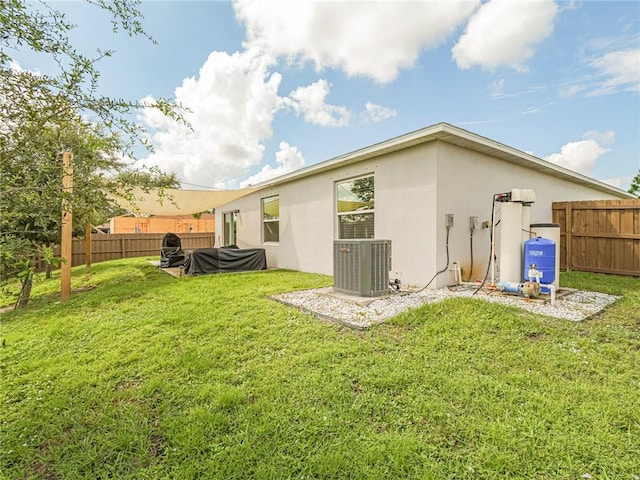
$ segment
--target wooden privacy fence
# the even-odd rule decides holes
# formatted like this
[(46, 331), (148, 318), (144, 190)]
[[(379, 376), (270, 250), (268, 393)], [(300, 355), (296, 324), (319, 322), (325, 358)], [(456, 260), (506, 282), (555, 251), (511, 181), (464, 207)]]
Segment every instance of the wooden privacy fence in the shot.
[(567, 271), (573, 270), (614, 274), (640, 276), (640, 200), (617, 200), (558, 202), (552, 204), (553, 222), (561, 225), (560, 254), (560, 269)]
[[(159, 257), (164, 233), (154, 234), (91, 234), (91, 263), (124, 258), (147, 256)], [(189, 249), (213, 247), (215, 233), (209, 232), (207, 233), (183, 233), (179, 235), (183, 249)], [(85, 239), (74, 239), (72, 250), (72, 266), (85, 265)], [(56, 256), (60, 257), (60, 247), (56, 246), (53, 251)]]

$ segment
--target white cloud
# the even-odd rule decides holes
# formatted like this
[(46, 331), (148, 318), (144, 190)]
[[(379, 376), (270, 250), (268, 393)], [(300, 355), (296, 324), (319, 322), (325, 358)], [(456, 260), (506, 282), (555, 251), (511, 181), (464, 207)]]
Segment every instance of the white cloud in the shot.
[(594, 140), (582, 140), (568, 143), (562, 147), (560, 153), (556, 153), (546, 157), (546, 160), (574, 171), (588, 175), (590, 174), (598, 158), (609, 150), (601, 146)]
[[(292, 91), (288, 97), (279, 97), (278, 92), (282, 76), (273, 70), (275, 58), (249, 45), (246, 50), (230, 54), (223, 52), (212, 52), (195, 77), (186, 78), (175, 91), (175, 100), (186, 107), (184, 115), (192, 128), (172, 121), (153, 109), (143, 109), (139, 118), (150, 131), (149, 138), (156, 150), (144, 160), (147, 165), (156, 165), (166, 171), (175, 172), (187, 187), (195, 185), (223, 188), (232, 188), (238, 185), (251, 169), (263, 162), (264, 148), (263, 141), (272, 136), (272, 126), (275, 113), (283, 108), (290, 108), (310, 123), (325, 126), (343, 126), (349, 124), (352, 114), (347, 107), (327, 103), (331, 85), (323, 79)], [(279, 162), (276, 168), (268, 166), (246, 181), (254, 183), (271, 175), (279, 175), (302, 163), (294, 161), (293, 149), (285, 143), (277, 157), (290, 160)], [(396, 114), (393, 110), (368, 102), (364, 110), (369, 121), (381, 121)], [(153, 98), (149, 97), (142, 101), (153, 103)], [(282, 158), (285, 149), (288, 154)]]
[(582, 4), (583, 4), (583, 0), (564, 0), (560, 5), (560, 12), (574, 10), (581, 8)]
[(613, 144), (615, 140), (615, 132), (610, 130), (602, 132), (594, 131), (588, 131), (584, 133), (583, 138), (593, 140), (601, 144)]
[(492, 82), (487, 88), (492, 98), (497, 99), (511, 98), (537, 93), (544, 90), (546, 88), (542, 86), (535, 86), (527, 88), (523, 90), (507, 92), (505, 90), (505, 82), (504, 78), (502, 78)]
[(628, 49), (630, 50), (613, 51), (597, 57), (593, 59), (590, 63), (592, 67), (598, 70), (598, 76), (602, 79), (597, 88), (591, 95), (602, 95), (616, 93), (620, 90), (633, 91), (640, 91), (640, 49)]
[(13, 59), (9, 59), (8, 64), (8, 69), (16, 73), (29, 73), (37, 77), (42, 76), (42, 72), (37, 68), (31, 70), (23, 68), (19, 63)]
[(151, 128), (151, 138), (157, 150), (146, 159), (147, 164), (156, 165), (167, 171), (175, 172), (181, 180), (194, 184), (216, 187), (230, 187), (246, 175), (250, 168), (261, 163), (264, 151), (263, 140), (271, 136), (273, 117), (281, 102), (277, 92), (281, 79), (279, 73), (269, 73), (268, 68), (272, 63), (270, 58), (252, 51), (230, 54), (223, 52), (212, 52), (199, 71), (199, 76), (184, 79), (182, 85), (175, 90), (176, 101), (191, 109), (184, 115), (194, 130), (169, 120), (152, 110), (147, 109), (142, 112), (142, 121)]
[(612, 143), (615, 137), (615, 133), (611, 131), (601, 132), (590, 131), (585, 133), (583, 140), (570, 142), (561, 147), (560, 153), (555, 153), (544, 158), (551, 162), (574, 171), (590, 176), (594, 166), (601, 156), (610, 151), (610, 149), (604, 147), (600, 143)]
[(366, 102), (364, 111), (360, 115), (362, 119), (366, 122), (371, 122), (376, 123), (384, 121), (397, 115), (397, 111), (393, 109), (372, 103), (371, 101)]
[(538, 114), (543, 112), (543, 107), (537, 106), (533, 106), (535, 107), (529, 107), (520, 112), (523, 115), (529, 115)]
[(296, 113), (302, 114), (306, 122), (323, 126), (331, 126), (335, 127), (348, 125), (351, 117), (351, 113), (346, 107), (327, 104), (325, 100), (330, 90), (330, 85), (324, 78), (308, 86), (300, 87), (290, 93), (287, 99), (283, 99), (283, 105), (293, 108)]
[(318, 70), (325, 68), (341, 68), (348, 76), (368, 76), (381, 83), (392, 82), (397, 76), (401, 68), (412, 67), (422, 50), (442, 43), (480, 4), (480, 0), (462, 1), (442, 0), (438, 1), (364, 2), (329, 2), (302, 0), (235, 0), (234, 5), (237, 18), (245, 25), (248, 39), (244, 46), (255, 47), (275, 57), (286, 57), (291, 63), (312, 61)]
[(18, 62), (12, 59), (10, 59), (8, 63), (9, 70), (10, 70), (17, 73), (21, 73), (25, 71)]
[(500, 98), (504, 97), (504, 86), (505, 82), (504, 78), (502, 78), (492, 82), (488, 87), (490, 94), (493, 98)]
[[(184, 115), (193, 129), (168, 120), (150, 109), (144, 110), (140, 117), (150, 129), (150, 137), (157, 150), (146, 159), (146, 163), (174, 172), (185, 182), (216, 187), (234, 187), (263, 160), (265, 140), (271, 137), (274, 115), (280, 109), (289, 108), (312, 124), (326, 126), (346, 126), (354, 116), (347, 106), (327, 103), (331, 85), (324, 79), (296, 89), (284, 98), (277, 95), (282, 76), (274, 70), (278, 58), (301, 63), (312, 62), (318, 68), (340, 68), (348, 75), (366, 76), (383, 83), (393, 81), (402, 69), (412, 66), (423, 50), (440, 44), (453, 34), (458, 26), (480, 8), (455, 48), (473, 64), (492, 65), (491, 61), (470, 50), (468, 43), (483, 34), (486, 21), (493, 27), (501, 17), (509, 27), (521, 20), (527, 27), (515, 29), (509, 38), (489, 35), (490, 42), (481, 42), (483, 48), (491, 47), (494, 42), (503, 42), (509, 49), (495, 53), (494, 62), (522, 68), (534, 45), (551, 32), (557, 8), (551, 0), (518, 3), (517, 16), (510, 2), (492, 0), (482, 5), (480, 0), (461, 1), (331, 2), (303, 0), (237, 0), (233, 3), (237, 19), (247, 28), (244, 50), (236, 53), (212, 52), (197, 76), (185, 79), (175, 91), (175, 99), (191, 110)], [(395, 110), (368, 101), (357, 117), (363, 122), (380, 122), (398, 114)], [(251, 178), (254, 183), (258, 175), (280, 172), (295, 161), (266, 168)], [(494, 87), (496, 95), (515, 95), (503, 93), (504, 81)]]
[(496, 117), (484, 119), (472, 120), (461, 120), (454, 122), (455, 125), (462, 126), (466, 126), (483, 125), (499, 123), (509, 121), (513, 118), (509, 116), (499, 116), (501, 117)]
[(615, 94), (622, 92), (640, 92), (640, 49), (638, 43), (637, 35), (627, 32), (627, 28), (622, 28), (621, 33), (611, 36), (592, 38), (585, 42), (583, 48), (580, 59), (585, 69), (577, 75), (574, 71), (571, 78), (566, 80), (559, 88), (559, 95), (566, 98), (580, 93), (586, 97), (590, 97)]
[(521, 111), (521, 115), (528, 115), (537, 114), (545, 112), (547, 108), (555, 104), (553, 103), (555, 102), (551, 102), (545, 104), (532, 106), (525, 109)]
[(603, 182), (613, 186), (627, 191), (631, 184), (633, 177), (629, 176), (624, 176), (622, 177), (616, 177), (612, 178), (602, 179)]
[[(340, 127), (349, 125), (353, 113), (346, 107), (326, 103), (326, 98), (329, 94), (331, 85), (324, 78), (306, 86), (300, 87), (290, 93), (288, 97), (282, 99), (282, 105), (292, 109), (298, 114), (302, 114), (306, 122), (322, 126)], [(396, 110), (367, 101), (359, 117), (362, 121), (377, 123), (398, 115)]]
[(241, 183), (241, 187), (252, 185), (286, 174), (299, 169), (304, 165), (305, 161), (302, 155), (295, 146), (292, 146), (283, 141), (279, 146), (279, 150), (276, 154), (276, 158), (277, 168), (270, 165), (265, 165), (261, 171), (245, 180)]
[(585, 90), (587, 87), (581, 84), (567, 84), (560, 87), (559, 91), (559, 95), (564, 98), (567, 98), (575, 95), (580, 92)]
[(504, 0), (491, 0), (484, 4), (470, 20), (465, 31), (452, 50), (453, 57), (460, 69), (467, 69), (475, 65), (490, 69), (507, 66), (519, 71), (526, 71), (526, 61), (534, 55), (534, 47), (552, 33), (556, 16), (558, 12), (558, 7), (553, 0), (524, 1)]

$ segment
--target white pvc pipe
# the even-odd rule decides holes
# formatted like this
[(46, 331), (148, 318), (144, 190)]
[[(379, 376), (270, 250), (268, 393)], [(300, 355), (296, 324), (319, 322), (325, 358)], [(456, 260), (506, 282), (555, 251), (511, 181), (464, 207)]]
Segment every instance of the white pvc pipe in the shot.
[(549, 288), (551, 296), (551, 305), (554, 306), (555, 306), (556, 300), (556, 289), (554, 285), (552, 284), (548, 284), (550, 285), (545, 285), (545, 287)]
[(457, 284), (460, 285), (462, 284), (462, 278), (460, 262), (458, 261), (454, 261), (453, 264), (454, 273), (454, 277), (456, 281)]
[(515, 202), (506, 202), (501, 205), (500, 236), (500, 282), (509, 282), (520, 283), (523, 276), (522, 265), (522, 211), (523, 207), (521, 203)]
[[(522, 204), (521, 225), (521, 259), (525, 258), (524, 257), (524, 242), (530, 239), (530, 232), (531, 204)], [(521, 276), (523, 281), (528, 280), (524, 276), (524, 271), (522, 271)]]
[(521, 226), (522, 240), (523, 244), (527, 240), (529, 240), (531, 236), (530, 217), (531, 219), (531, 204), (522, 204)]
[(492, 230), (491, 235), (491, 250), (490, 248), (491, 256), (490, 255), (491, 280), (490, 284), (492, 287), (496, 285), (495, 278), (495, 272), (496, 268), (495, 261), (496, 251), (495, 247), (496, 243), (495, 230), (495, 200), (492, 207), (492, 217), (493, 221), (491, 226)]

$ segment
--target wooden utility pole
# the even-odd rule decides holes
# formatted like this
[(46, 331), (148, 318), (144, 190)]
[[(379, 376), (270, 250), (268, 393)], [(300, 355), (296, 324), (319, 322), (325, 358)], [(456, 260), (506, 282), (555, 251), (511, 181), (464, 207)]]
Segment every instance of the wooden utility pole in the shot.
[(62, 184), (63, 188), (62, 205), (62, 221), (61, 244), (61, 301), (65, 302), (69, 300), (71, 296), (71, 277), (72, 255), (72, 231), (73, 227), (72, 218), (72, 209), (70, 200), (73, 190), (73, 170), (72, 161), (73, 155), (71, 151), (67, 150), (63, 154), (63, 173)]

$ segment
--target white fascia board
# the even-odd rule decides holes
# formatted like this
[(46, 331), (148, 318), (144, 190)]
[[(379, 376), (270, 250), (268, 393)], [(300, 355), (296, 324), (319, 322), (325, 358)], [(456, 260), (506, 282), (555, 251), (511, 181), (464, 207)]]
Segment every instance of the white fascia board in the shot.
[(446, 123), (439, 123), (434, 125), (387, 140), (301, 169), (258, 184), (253, 187), (263, 188), (277, 185), (306, 177), (399, 150), (420, 144), (438, 140), (450, 143), (493, 156), (579, 184), (585, 185), (622, 198), (637, 198), (631, 194), (623, 190), (600, 181), (565, 168), (490, 139)]
[(442, 131), (446, 124), (442, 123), (419, 130), (372, 145), (357, 150), (295, 171), (260, 183), (255, 185), (255, 187), (261, 187), (272, 186), (323, 172), (382, 155), (386, 153), (403, 149), (415, 145), (428, 142), (436, 139), (433, 135)]
[[(555, 164), (514, 148), (451, 125), (446, 124), (447, 130), (451, 132), (454, 136), (460, 139), (464, 139), (476, 145), (475, 147), (470, 145), (464, 145), (468, 148), (486, 152), (487, 148), (495, 156), (529, 168), (547, 173), (553, 176), (591, 187), (614, 195), (635, 199), (636, 197), (628, 192), (603, 182)], [(458, 143), (455, 138), (443, 138), (443, 140), (454, 144)]]

